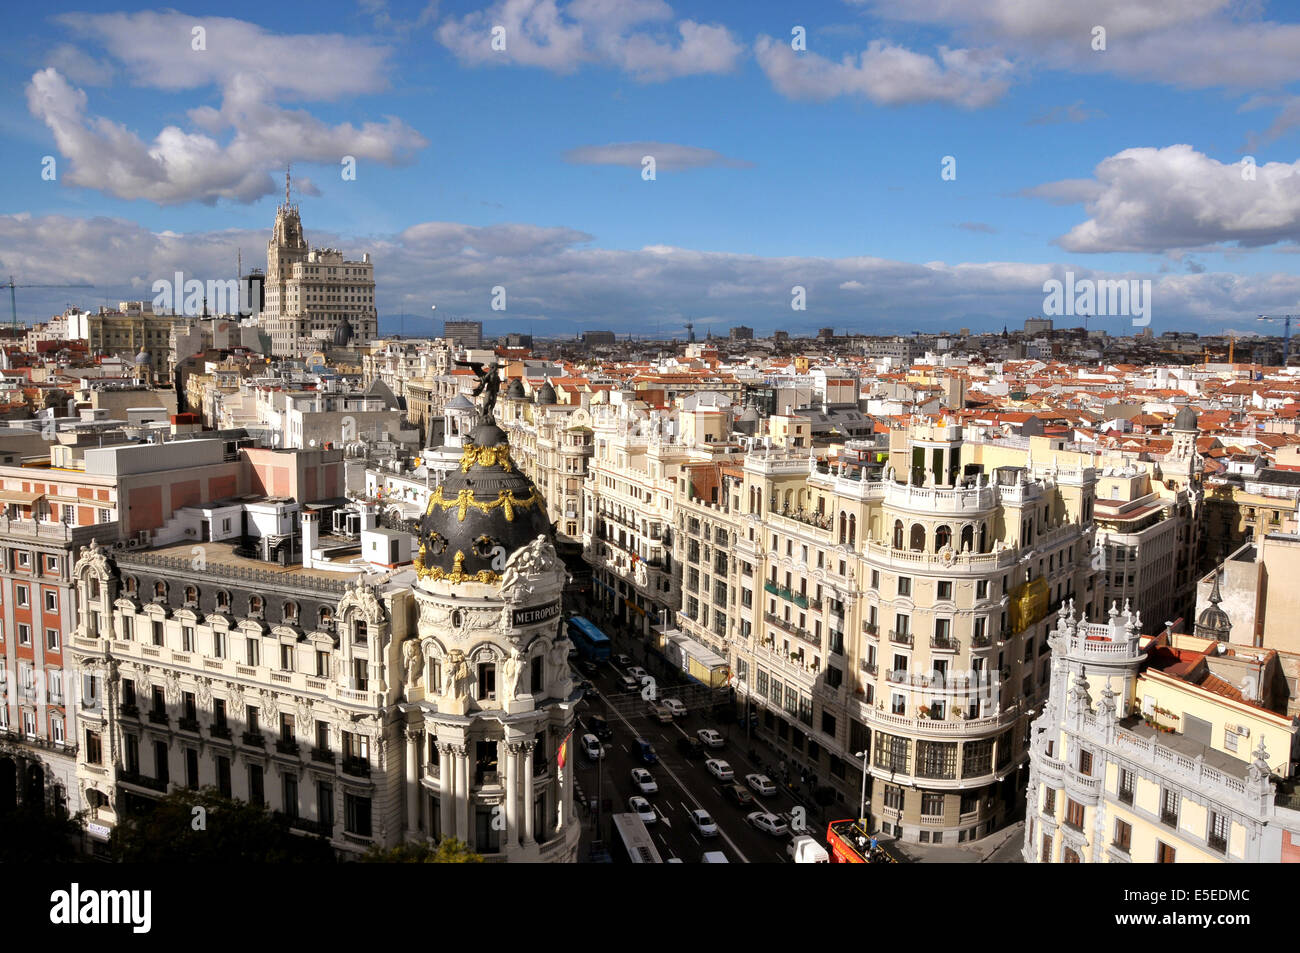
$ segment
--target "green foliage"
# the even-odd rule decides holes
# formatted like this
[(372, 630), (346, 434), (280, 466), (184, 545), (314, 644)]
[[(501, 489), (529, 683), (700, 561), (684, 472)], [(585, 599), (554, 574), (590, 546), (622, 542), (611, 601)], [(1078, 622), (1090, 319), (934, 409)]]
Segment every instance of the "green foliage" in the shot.
[(68, 863), (82, 858), (79, 849), (84, 817), (80, 814), (70, 817), (62, 813), (42, 813), (35, 811), (15, 809), (0, 815), (0, 863)]
[(160, 799), (148, 814), (121, 819), (110, 840), (114, 858), (120, 861), (187, 864), (237, 862), (266, 863), (333, 863), (337, 858), (326, 838), (292, 833), (287, 818), (271, 813), (265, 807), (225, 798), (211, 787), (199, 791), (177, 790)]
[(465, 843), (454, 837), (448, 837), (441, 840), (436, 847), (428, 843), (403, 844), (390, 848), (373, 847), (361, 858), (361, 862), (370, 863), (483, 863), (482, 856), (470, 850)]

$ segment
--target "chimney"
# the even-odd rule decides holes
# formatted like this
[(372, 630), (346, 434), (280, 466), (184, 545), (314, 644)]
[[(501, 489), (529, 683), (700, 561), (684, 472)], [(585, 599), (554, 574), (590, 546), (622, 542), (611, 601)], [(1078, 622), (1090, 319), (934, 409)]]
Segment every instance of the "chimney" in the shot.
[(319, 534), (319, 512), (312, 510), (304, 509), (301, 514), (301, 535), (302, 565), (304, 569), (311, 569), (313, 565), (313, 551), (317, 545)]
[(361, 507), (361, 527), (362, 531), (372, 530), (376, 528), (377, 522), (376, 510), (372, 504), (364, 503)]

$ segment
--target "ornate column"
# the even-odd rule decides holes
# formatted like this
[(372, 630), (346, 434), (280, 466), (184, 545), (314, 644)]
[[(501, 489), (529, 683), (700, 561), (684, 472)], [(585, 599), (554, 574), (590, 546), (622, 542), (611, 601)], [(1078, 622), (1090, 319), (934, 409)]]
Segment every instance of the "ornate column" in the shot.
[(440, 794), (439, 803), (440, 823), (439, 828), (442, 837), (452, 836), (454, 832), (455, 777), (456, 765), (453, 759), (454, 749), (452, 745), (438, 742), (440, 777)]
[(408, 725), (405, 730), (406, 744), (406, 760), (407, 830), (411, 833), (418, 833), (419, 823), (420, 772), (419, 753), (419, 744), (422, 732), (414, 726)]
[(466, 745), (454, 745), (457, 794), (458, 804), (455, 813), (456, 837), (472, 847), (469, 834), (469, 813), (472, 806), (472, 799), (470, 795), (469, 770), (467, 750)]
[(534, 803), (535, 799), (534, 782), (534, 755), (535, 741), (523, 742), (524, 760), (524, 835), (523, 844), (527, 846), (535, 843), (534, 820)]
[(517, 742), (508, 742), (505, 771), (507, 832), (505, 841), (508, 848), (513, 848), (519, 844), (518, 827), (518, 760), (522, 745)]

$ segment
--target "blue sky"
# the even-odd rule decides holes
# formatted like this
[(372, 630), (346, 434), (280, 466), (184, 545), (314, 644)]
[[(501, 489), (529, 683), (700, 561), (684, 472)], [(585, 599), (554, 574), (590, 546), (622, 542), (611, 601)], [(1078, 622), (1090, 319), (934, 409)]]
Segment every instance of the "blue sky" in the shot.
[[(33, 5), (11, 11), (0, 108), (0, 271), (22, 282), (90, 281), (95, 291), (19, 289), (20, 317), (29, 321), (78, 305), (152, 296), (151, 283), (179, 269), (196, 278), (225, 277), (241, 248), (246, 268), (260, 263), (290, 160), (309, 240), (375, 256), (381, 330), (428, 330), (434, 301), (442, 314), (485, 319), (489, 331), (671, 333), (688, 317), (704, 330), (838, 327), (873, 332), (1016, 325), (1042, 309), (1044, 279), (1063, 276), (1152, 279), (1154, 328), (1258, 331), (1257, 313), (1300, 309), (1300, 282), (1294, 274), (1300, 205), (1295, 149), (1300, 118), (1300, 23), (1289, 6), (1218, 1), (1101, 0), (1090, 5), (1041, 0), (981, 4), (942, 0), (826, 2), (792, 14), (790, 5), (612, 0), (366, 3), (248, 4), (160, 9), (88, 4), (61, 13)], [(793, 286), (807, 288), (807, 310), (790, 309)], [(357, 157), (356, 180), (340, 177), (342, 156)], [(506, 311), (491, 311), (492, 288), (506, 288)], [(655, 180), (642, 179), (643, 154), (657, 157)], [(1130, 329), (1122, 317), (1097, 320), (1116, 334)], [(492, 50), (492, 26), (503, 26), (506, 50)], [(956, 179), (940, 178), (943, 157), (956, 159)], [(57, 179), (41, 178), (43, 157), (53, 156)], [(806, 33), (805, 49), (791, 48), (795, 26)]]

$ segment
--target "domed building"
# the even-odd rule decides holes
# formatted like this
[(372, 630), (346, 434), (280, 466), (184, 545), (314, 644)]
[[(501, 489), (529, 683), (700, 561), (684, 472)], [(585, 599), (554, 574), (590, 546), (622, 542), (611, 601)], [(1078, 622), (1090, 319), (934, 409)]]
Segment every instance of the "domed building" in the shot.
[(557, 396), (554, 388), (548, 379), (538, 390), (535, 397), (535, 403), (539, 405), (553, 405), (557, 403)]
[(1210, 605), (1201, 612), (1194, 626), (1194, 634), (1198, 637), (1226, 642), (1230, 638), (1232, 627), (1230, 619), (1226, 612), (1220, 608), (1222, 597), (1220, 591), (1220, 572), (1216, 570), (1209, 599)]
[(333, 345), (337, 348), (345, 348), (349, 346), (353, 337), (353, 328), (350, 322), (344, 316), (334, 330), (333, 337)]
[(568, 662), (569, 643), (562, 630), (561, 594), (568, 575), (554, 550), (554, 536), (540, 492), (512, 461), (506, 435), (491, 418), (480, 420), (465, 442), (460, 464), (432, 494), (420, 526), (414, 597), (418, 611), (416, 633), (401, 647), (406, 671), (406, 736), (426, 739), (429, 769), (421, 779), (429, 804), (426, 831), (433, 837), (452, 835), (472, 844), (489, 844), (488, 854), (509, 861), (572, 862), (576, 857), (580, 826), (573, 814), (572, 736), (579, 692), (574, 689)]

